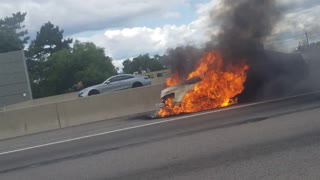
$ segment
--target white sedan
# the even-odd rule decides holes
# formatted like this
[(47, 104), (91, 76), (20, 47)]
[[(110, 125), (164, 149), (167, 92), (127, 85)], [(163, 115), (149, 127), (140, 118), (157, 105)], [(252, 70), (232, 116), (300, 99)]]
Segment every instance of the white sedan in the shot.
[(112, 76), (101, 84), (89, 87), (84, 89), (79, 92), (78, 96), (81, 97), (85, 97), (104, 93), (109, 92), (117, 91), (131, 88), (135, 88), (145, 86), (151, 85), (151, 80), (146, 76), (140, 76), (128, 74), (124, 74), (120, 75)]

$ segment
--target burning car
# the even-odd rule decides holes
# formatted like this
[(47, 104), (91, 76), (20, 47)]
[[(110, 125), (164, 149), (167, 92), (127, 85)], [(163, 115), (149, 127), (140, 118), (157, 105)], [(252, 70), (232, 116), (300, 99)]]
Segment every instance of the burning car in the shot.
[(222, 54), (218, 51), (212, 51), (204, 54), (199, 63), (196, 69), (185, 78), (181, 78), (178, 74), (174, 74), (166, 80), (167, 89), (164, 89), (161, 94), (161, 98), (163, 102), (163, 107), (158, 113), (158, 117), (165, 117), (174, 115), (178, 115), (186, 113), (193, 113), (228, 106), (236, 103), (237, 101), (236, 96), (240, 94), (244, 89), (244, 84), (246, 80), (246, 73), (249, 68), (244, 62), (235, 65), (231, 64), (224, 64)]
[(261, 51), (259, 60), (252, 62), (240, 59), (238, 63), (228, 63), (223, 57), (220, 51), (213, 51), (204, 54), (195, 70), (182, 79), (177, 73), (168, 78), (166, 84), (167, 88), (161, 92), (161, 98), (163, 102), (163, 107), (158, 113), (158, 117), (165, 117), (174, 115), (178, 115), (186, 113), (192, 113), (230, 106), (239, 102), (248, 102), (258, 100), (269, 99), (286, 96), (298, 91), (300, 82), (308, 76), (308, 65), (300, 53), (289, 54), (271, 51)]

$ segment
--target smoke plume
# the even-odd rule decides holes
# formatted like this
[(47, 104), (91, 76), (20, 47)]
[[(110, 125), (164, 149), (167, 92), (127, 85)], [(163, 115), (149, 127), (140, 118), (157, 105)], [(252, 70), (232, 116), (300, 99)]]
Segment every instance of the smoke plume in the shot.
[(280, 11), (279, 13), (275, 4), (275, 0), (237, 0), (236, 2), (233, 0), (223, 0), (223, 6), (225, 10), (219, 13), (216, 19), (214, 15), (212, 15), (212, 19), (221, 20), (222, 22), (220, 30), (220, 34), (218, 36), (218, 45), (220, 49), (226, 57), (228, 59), (234, 60), (246, 58), (253, 61), (257, 53), (260, 53), (263, 48), (263, 43), (266, 38), (272, 33), (273, 28), (276, 24), (280, 18)]
[(292, 55), (277, 52), (267, 51), (264, 48), (264, 42), (272, 33), (275, 26), (281, 18), (281, 13), (274, 0), (221, 0), (222, 5), (218, 12), (212, 10), (211, 17), (211, 22), (208, 26), (220, 25), (220, 30), (218, 35), (210, 40), (204, 49), (198, 49), (194, 47), (181, 47), (174, 49), (168, 50), (167, 65), (173, 73), (178, 73), (182, 80), (191, 72), (195, 69), (203, 53), (209, 51), (219, 49), (222, 53), (226, 64), (233, 64), (242, 63), (243, 59), (250, 66), (244, 92), (238, 98), (240, 102), (255, 100), (259, 98), (268, 98), (290, 94), (294, 88), (294, 84), (307, 74), (302, 56), (298, 54)]

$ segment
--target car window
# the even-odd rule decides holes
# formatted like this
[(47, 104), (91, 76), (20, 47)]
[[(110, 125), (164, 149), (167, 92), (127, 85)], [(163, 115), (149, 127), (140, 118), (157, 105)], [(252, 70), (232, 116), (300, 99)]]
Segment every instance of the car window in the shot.
[(117, 76), (109, 79), (110, 82), (116, 82), (120, 81), (134, 78), (134, 76), (126, 75), (120, 75), (122, 76)]
[(112, 82), (116, 82), (121, 80), (123, 78), (120, 76), (115, 76), (117, 77), (110, 78), (109, 81)]
[(123, 75), (122, 81), (123, 80), (125, 80), (134, 78), (134, 76), (128, 75)]

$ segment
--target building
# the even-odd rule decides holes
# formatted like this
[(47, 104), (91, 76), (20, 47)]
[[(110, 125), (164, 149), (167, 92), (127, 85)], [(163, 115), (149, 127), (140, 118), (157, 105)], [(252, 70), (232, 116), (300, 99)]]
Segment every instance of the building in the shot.
[(24, 51), (14, 51), (16, 52), (0, 53), (0, 107), (13, 104), (22, 102), (32, 100), (32, 94), (29, 80)]

